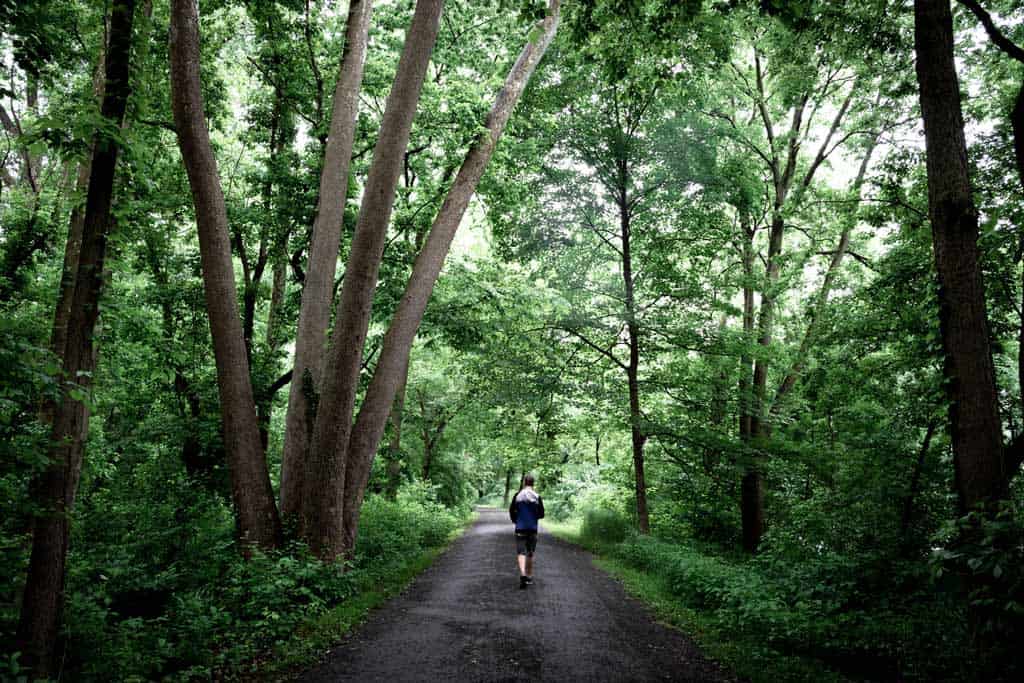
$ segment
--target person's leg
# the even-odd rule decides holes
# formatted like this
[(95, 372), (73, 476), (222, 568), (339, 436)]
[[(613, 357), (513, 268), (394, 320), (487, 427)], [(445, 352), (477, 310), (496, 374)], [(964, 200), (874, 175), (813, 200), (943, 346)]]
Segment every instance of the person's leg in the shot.
[(517, 556), (520, 573), (520, 575), (528, 575), (528, 568), (531, 564), (530, 561), (525, 554), (518, 554)]
[(527, 580), (526, 575), (527, 541), (525, 535), (517, 533), (516, 538), (517, 559), (520, 576), (520, 589), (525, 588)]
[(525, 573), (529, 581), (532, 581), (533, 573), (533, 563), (537, 540), (537, 534), (532, 534), (527, 537), (525, 568)]

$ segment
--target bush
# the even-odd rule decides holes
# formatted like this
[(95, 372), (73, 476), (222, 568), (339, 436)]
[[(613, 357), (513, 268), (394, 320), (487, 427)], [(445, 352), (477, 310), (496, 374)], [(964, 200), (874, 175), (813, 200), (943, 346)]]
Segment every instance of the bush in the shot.
[[(187, 507), (170, 503), (183, 497), (176, 487), (189, 487), (188, 481), (164, 480), (161, 495), (146, 484), (159, 470), (138, 469), (138, 501), (129, 499), (124, 490), (93, 493), (100, 505), (81, 507), (69, 568), (69, 601), (66, 609), (67, 647), (64, 676), (70, 680), (156, 680), (187, 681), (244, 675), (245, 668), (290, 641), (297, 628), (356, 596), (359, 587), (375, 583), (370, 577), (400, 569), (427, 549), (442, 546), (465, 517), (434, 501), (430, 487), (412, 486), (402, 490), (396, 501), (370, 495), (363, 505), (356, 555), (345, 572), (340, 564), (325, 564), (311, 556), (301, 544), (270, 553), (254, 552), (248, 560), (240, 556), (232, 540), (233, 521), (227, 504), (214, 494), (195, 496)], [(120, 502), (116, 515), (100, 500), (106, 495), (116, 496)]]
[(394, 501), (380, 496), (369, 497), (364, 503), (360, 518), (360, 530), (356, 545), (356, 566), (362, 566), (369, 562), (389, 561), (419, 550), (443, 545), (460, 522), (460, 516), (436, 500), (432, 487), (421, 482), (403, 485)]
[(586, 544), (605, 545), (620, 543), (633, 533), (633, 524), (631, 519), (622, 512), (607, 508), (590, 508), (585, 510), (580, 533), (581, 538)]

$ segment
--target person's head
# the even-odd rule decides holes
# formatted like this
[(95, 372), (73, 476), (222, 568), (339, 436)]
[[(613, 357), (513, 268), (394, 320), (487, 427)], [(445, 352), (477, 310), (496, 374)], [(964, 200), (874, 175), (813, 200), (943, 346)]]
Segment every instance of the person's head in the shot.
[(532, 474), (525, 474), (523, 478), (523, 487), (532, 487), (534, 484), (534, 478)]

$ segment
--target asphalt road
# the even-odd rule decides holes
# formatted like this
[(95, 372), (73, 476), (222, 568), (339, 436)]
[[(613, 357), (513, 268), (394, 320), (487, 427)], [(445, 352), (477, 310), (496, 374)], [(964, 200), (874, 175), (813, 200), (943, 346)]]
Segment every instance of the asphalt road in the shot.
[(701, 654), (695, 644), (682, 633), (656, 622), (648, 609), (625, 593), (620, 584), (593, 565), (590, 553), (541, 531), (535, 561), (535, 583), (524, 590), (519, 590), (513, 528), (504, 510), (481, 509), (478, 520), (399, 596), (372, 612), (367, 621), (327, 655), (322, 663), (299, 677), (307, 683), (335, 681), (696, 681), (731, 681), (736, 679)]

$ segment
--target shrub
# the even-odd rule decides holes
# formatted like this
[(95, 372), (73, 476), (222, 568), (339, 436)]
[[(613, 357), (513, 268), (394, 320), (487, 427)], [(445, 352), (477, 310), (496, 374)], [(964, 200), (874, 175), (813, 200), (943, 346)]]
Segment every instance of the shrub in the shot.
[(633, 523), (623, 512), (607, 508), (588, 508), (584, 513), (580, 534), (583, 541), (589, 544), (603, 545), (621, 543), (633, 532)]
[(65, 677), (77, 680), (205, 680), (243, 675), (245, 667), (292, 638), (297, 628), (349, 599), (377, 573), (395, 571), (424, 550), (443, 545), (465, 517), (436, 502), (429, 487), (407, 486), (394, 501), (371, 495), (364, 503), (356, 555), (345, 572), (340, 564), (323, 564), (298, 543), (278, 552), (254, 552), (248, 560), (240, 556), (232, 541), (233, 521), (226, 503), (213, 494), (195, 496), (187, 507), (171, 504), (189, 482), (163, 479), (161, 493), (148, 482), (162, 471), (138, 468), (137, 500), (128, 497), (123, 490), (93, 493), (95, 497), (118, 496), (121, 502), (114, 515), (106, 505), (81, 507), (69, 567)]

